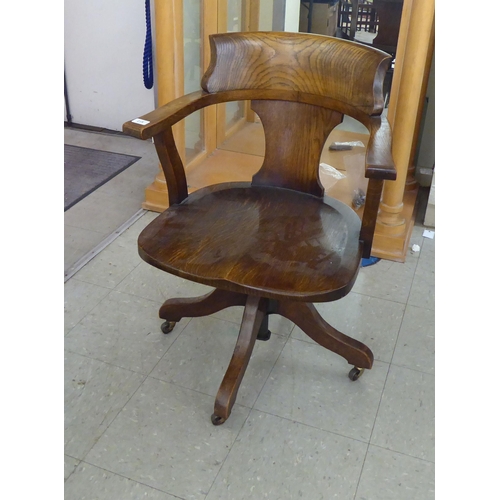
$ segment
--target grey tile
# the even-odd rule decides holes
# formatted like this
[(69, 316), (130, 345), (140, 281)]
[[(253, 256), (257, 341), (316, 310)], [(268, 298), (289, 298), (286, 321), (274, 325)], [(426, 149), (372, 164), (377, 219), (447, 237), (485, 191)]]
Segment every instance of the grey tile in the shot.
[(409, 295), (418, 260), (418, 257), (409, 253), (405, 263), (400, 263), (382, 259), (377, 263), (371, 266), (361, 268), (356, 283), (351, 291), (362, 294), (402, 303), (406, 303)]
[(67, 480), (68, 478), (74, 471), (80, 462), (80, 460), (65, 455), (64, 458), (64, 479)]
[(137, 251), (137, 246), (125, 236), (116, 239), (82, 268), (75, 276), (79, 280), (109, 288), (114, 288), (142, 262)]
[(249, 413), (249, 409), (236, 405), (229, 419), (222, 426), (213, 426), (210, 417), (213, 411), (213, 398), (160, 380), (148, 378), (86, 457), (87, 462), (173, 495), (191, 499), (204, 499), (232, 445)]
[(406, 309), (398, 340), (396, 346), (392, 363), (398, 365), (432, 374), (434, 373), (435, 363), (435, 314), (433, 310), (416, 307), (408, 305)]
[(355, 500), (435, 500), (435, 468), (433, 463), (407, 456), (370, 445), (364, 465)]
[[(399, 303), (355, 293), (351, 293), (336, 302), (315, 304), (318, 311), (329, 324), (343, 333), (366, 344), (373, 352), (375, 359), (390, 363), (393, 354), (399, 329), (401, 325), (405, 306)], [(315, 342), (303, 332), (299, 327), (295, 327), (291, 334), (293, 338), (310, 342)]]
[(416, 224), (415, 224), (412, 230), (412, 233), (409, 246), (410, 248), (413, 244), (417, 244), (421, 247), (422, 247), (424, 239), (423, 237), (423, 233), (425, 229), (426, 228), (420, 225)]
[(141, 209), (141, 201), (121, 196), (119, 192), (114, 196), (104, 193), (100, 190), (96, 190), (78, 203), (65, 212), (65, 224), (105, 234), (106, 236), (110, 234), (123, 224), (139, 210)]
[(155, 301), (162, 302), (169, 298), (188, 297), (195, 297), (203, 295), (213, 290), (213, 288), (183, 279), (162, 271), (144, 262), (142, 262), (117, 286), (116, 290), (124, 292)]
[(179, 497), (172, 496), (160, 491), (88, 464), (82, 463), (75, 472), (65, 484), (65, 500), (136, 500), (144, 498), (155, 500), (174, 500)]
[(372, 436), (371, 443), (384, 448), (429, 461), (434, 461), (434, 429), (435, 401), (434, 376), (429, 374), (391, 365)]
[(381, 362), (376, 362), (371, 370), (367, 370), (359, 380), (353, 382), (347, 377), (350, 367), (343, 358), (320, 346), (289, 338), (261, 393), (254, 406), (256, 409), (304, 423), (319, 428), (357, 439), (366, 441), (370, 438), (388, 369), (388, 364)]
[(422, 248), (408, 300), (408, 304), (420, 307), (424, 307), (430, 309), (435, 309), (435, 255), (433, 241), (435, 241), (424, 238), (424, 243)]
[(65, 348), (70, 351), (87, 356), (147, 375), (166, 352), (189, 321), (189, 319), (183, 319), (170, 334), (166, 335), (162, 333), (160, 328), (162, 321), (158, 316), (159, 303), (127, 294), (113, 291), (82, 320), (65, 338)]
[(424, 230), (434, 231), (434, 234), (432, 238), (426, 237), (423, 238), (422, 250), (424, 255), (428, 254), (435, 253), (436, 233), (434, 228), (424, 228)]
[[(239, 331), (238, 325), (210, 317), (192, 319), (180, 337), (151, 373), (151, 376), (211, 395), (215, 397), (228, 366), (232, 356)], [(260, 392), (272, 368), (283, 348), (287, 338), (277, 335), (272, 335), (269, 341), (257, 341), (239, 390), (236, 402), (246, 406), (252, 406)]]
[(110, 293), (109, 289), (80, 281), (74, 278), (72, 278), (65, 283), (64, 288), (64, 329), (66, 334), (73, 328), (105, 297)]
[(285, 499), (289, 500), (302, 499), (306, 500), (353, 499), (367, 448), (366, 444), (304, 425), (253, 410), (238, 437), (206, 500)]
[(77, 227), (66, 225), (64, 227), (64, 271), (68, 270), (69, 268), (106, 238), (107, 234)]
[(138, 245), (137, 240), (140, 233), (159, 214), (147, 211), (116, 239), (113, 241), (81, 269), (75, 276), (80, 280), (110, 288), (115, 288), (136, 267), (143, 262), (138, 253)]
[[(145, 197), (145, 188), (149, 186), (159, 172), (157, 156), (150, 155), (146, 158), (142, 158), (133, 164), (99, 188), (100, 192), (104, 194), (114, 195), (118, 193), (127, 198), (136, 200), (141, 205)], [(138, 153), (131, 153), (136, 157)]]
[(64, 431), (65, 445), (65, 453), (72, 457), (83, 459), (87, 453), (99, 438), (106, 428), (143, 381), (144, 377), (139, 374), (104, 363), (71, 353), (66, 353), (65, 358), (65, 427)]
[(144, 211), (146, 212), (130, 226), (120, 237), (125, 238), (132, 244), (134, 251), (137, 251), (137, 240), (140, 234), (145, 227), (160, 215), (159, 213), (150, 211)]

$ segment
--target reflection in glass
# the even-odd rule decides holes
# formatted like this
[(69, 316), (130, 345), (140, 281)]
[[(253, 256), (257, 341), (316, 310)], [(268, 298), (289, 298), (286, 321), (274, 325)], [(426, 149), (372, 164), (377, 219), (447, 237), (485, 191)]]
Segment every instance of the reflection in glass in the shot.
[[(200, 2), (197, 0), (183, 0), (184, 38), (184, 94), (190, 93), (200, 89), (200, 84), (202, 68), (201, 27), (201, 15)], [(190, 115), (184, 120), (185, 126), (185, 140), (186, 164), (204, 149), (203, 138), (203, 109)]]
[[(237, 32), (244, 31), (243, 24), (243, 12), (244, 4), (243, 0), (227, 0), (227, 32)], [(226, 105), (226, 132), (241, 119), (244, 117), (244, 103), (240, 101), (236, 102), (228, 102)]]

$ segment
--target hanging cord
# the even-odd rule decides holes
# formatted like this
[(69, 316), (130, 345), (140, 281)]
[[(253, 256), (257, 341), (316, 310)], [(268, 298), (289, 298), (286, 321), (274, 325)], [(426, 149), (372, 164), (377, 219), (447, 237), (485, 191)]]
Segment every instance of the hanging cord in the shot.
[(143, 78), (144, 84), (147, 89), (152, 89), (154, 80), (153, 75), (153, 65), (152, 44), (151, 27), (150, 4), (150, 0), (145, 0), (146, 22), (146, 35), (144, 48), (143, 63)]

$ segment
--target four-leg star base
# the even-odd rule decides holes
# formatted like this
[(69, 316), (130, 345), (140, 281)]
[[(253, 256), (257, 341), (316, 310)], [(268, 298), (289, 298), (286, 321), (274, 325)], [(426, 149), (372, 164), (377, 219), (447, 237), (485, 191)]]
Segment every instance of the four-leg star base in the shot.
[(288, 319), (297, 325), (311, 338), (320, 345), (343, 357), (354, 367), (349, 374), (350, 380), (357, 380), (365, 369), (370, 369), (373, 364), (373, 353), (366, 345), (340, 332), (327, 323), (320, 315), (312, 303), (271, 299), (218, 289), (200, 297), (187, 299), (183, 298), (169, 299), (160, 308), (159, 315), (168, 325), (179, 321), (184, 317), (197, 317), (209, 315), (231, 306), (245, 306), (239, 333), (234, 352), (216, 397), (212, 419), (213, 425), (222, 425), (230, 415), (256, 340), (268, 340), (270, 335), (268, 328), (268, 315), (278, 314)]

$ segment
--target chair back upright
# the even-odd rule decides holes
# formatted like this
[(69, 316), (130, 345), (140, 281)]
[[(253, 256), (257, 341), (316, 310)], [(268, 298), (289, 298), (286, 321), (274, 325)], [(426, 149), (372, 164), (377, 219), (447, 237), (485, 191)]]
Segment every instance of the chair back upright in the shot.
[(344, 113), (365, 122), (371, 117), (380, 115), (384, 109), (383, 88), (384, 77), (391, 60), (390, 56), (382, 51), (337, 38), (299, 33), (246, 32), (210, 35), (211, 62), (201, 82), (202, 89), (209, 93), (225, 93), (224, 101), (247, 99), (252, 100), (252, 109), (260, 116), (265, 134), (265, 156), (262, 168), (253, 176), (252, 185), (282, 187), (308, 193), (317, 196), (323, 196), (324, 190), (319, 178), (319, 162), (324, 143), (335, 126), (342, 122)]

